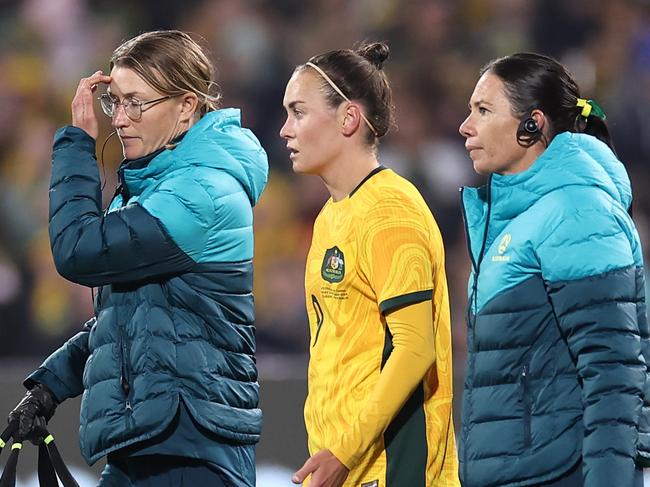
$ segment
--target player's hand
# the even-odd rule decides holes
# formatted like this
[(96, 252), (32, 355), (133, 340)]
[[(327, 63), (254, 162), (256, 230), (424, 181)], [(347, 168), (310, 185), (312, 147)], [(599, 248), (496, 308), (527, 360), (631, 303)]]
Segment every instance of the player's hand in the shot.
[(71, 104), (72, 120), (72, 125), (81, 129), (88, 133), (92, 138), (97, 139), (99, 131), (98, 124), (93, 105), (94, 99), (94, 94), (99, 83), (109, 84), (111, 80), (110, 76), (104, 75), (102, 71), (98, 71), (87, 78), (81, 79), (74, 97)]
[(292, 477), (293, 484), (301, 484), (311, 473), (310, 487), (341, 487), (348, 476), (349, 472), (348, 468), (342, 463), (328, 450), (321, 450), (309, 458), (305, 463)]

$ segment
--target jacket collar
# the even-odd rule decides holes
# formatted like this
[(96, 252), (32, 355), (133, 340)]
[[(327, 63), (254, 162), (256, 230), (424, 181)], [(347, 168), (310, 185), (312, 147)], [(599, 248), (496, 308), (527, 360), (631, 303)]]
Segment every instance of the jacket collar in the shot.
[(129, 162), (122, 170), (124, 183), (130, 195), (139, 195), (153, 182), (167, 176), (169, 172), (191, 167), (204, 167), (220, 169), (228, 173), (240, 182), (247, 193), (253, 205), (259, 198), (268, 178), (268, 163), (266, 154), (255, 137), (249, 130), (241, 127), (240, 120), (240, 113), (238, 109), (228, 108), (207, 113), (185, 133), (182, 139), (172, 148), (163, 148), (152, 155), (146, 164)]

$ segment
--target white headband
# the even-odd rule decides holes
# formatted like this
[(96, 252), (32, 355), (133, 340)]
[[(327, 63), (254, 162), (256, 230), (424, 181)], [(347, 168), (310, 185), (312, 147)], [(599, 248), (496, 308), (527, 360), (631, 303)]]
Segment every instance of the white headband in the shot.
[[(328, 83), (344, 100), (351, 103), (351, 101), (324, 71), (312, 62), (307, 62), (306, 65), (311, 67), (317, 71)], [(363, 120), (367, 125), (375, 136), (378, 137), (378, 134), (374, 127), (361, 110), (359, 113)]]

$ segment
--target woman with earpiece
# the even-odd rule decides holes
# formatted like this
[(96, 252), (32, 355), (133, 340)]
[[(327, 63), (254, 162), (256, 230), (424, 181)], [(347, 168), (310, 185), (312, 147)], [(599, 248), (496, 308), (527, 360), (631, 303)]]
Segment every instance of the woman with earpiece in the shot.
[(643, 486), (642, 466), (650, 460), (650, 441), (648, 425), (646, 360), (650, 358), (641, 243), (629, 213), (633, 196), (626, 170), (615, 154), (602, 111), (594, 101), (583, 99), (573, 78), (561, 64), (543, 55), (524, 53), (493, 60), (483, 68), (469, 104), (470, 114), (459, 128), (476, 171), (489, 177), (486, 186), (461, 191), (472, 269), (469, 282), (468, 327), (468, 352), (459, 449), (461, 481), (467, 487), (515, 486), (630, 487)]
[[(26, 379), (27, 395), (8, 417), (18, 424), (18, 436), (30, 438), (37, 427), (51, 418), (58, 403), (81, 394), (80, 443), (83, 456), (91, 464), (106, 456), (100, 487), (186, 486), (249, 487), (255, 486), (255, 446), (261, 431), (256, 362), (252, 274), (253, 241), (252, 209), (267, 182), (267, 156), (252, 133), (241, 127), (238, 109), (218, 109), (219, 96), (213, 88), (213, 66), (203, 50), (189, 35), (178, 31), (146, 32), (118, 46), (110, 61), (110, 75), (99, 71), (81, 80), (72, 103), (72, 123), (55, 133), (51, 176), (49, 231), (54, 261), (61, 276), (71, 281), (96, 289), (95, 314), (80, 331)], [(100, 86), (107, 91), (99, 97), (102, 110), (109, 117), (123, 147), (124, 159), (119, 168), (120, 185), (106, 211), (102, 209), (100, 179), (94, 152), (99, 127), (93, 104)]]

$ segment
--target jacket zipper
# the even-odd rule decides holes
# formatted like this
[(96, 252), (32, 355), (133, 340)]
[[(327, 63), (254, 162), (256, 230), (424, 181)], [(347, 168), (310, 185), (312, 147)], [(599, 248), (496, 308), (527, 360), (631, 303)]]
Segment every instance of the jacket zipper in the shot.
[(126, 206), (130, 198), (130, 194), (125, 182), (124, 172), (124, 168), (122, 166), (118, 171), (118, 179), (119, 183), (114, 194), (113, 199), (119, 195), (121, 195), (122, 199), (121, 206)]
[(132, 408), (131, 399), (132, 387), (131, 387), (127, 362), (128, 358), (128, 353), (124, 336), (124, 326), (119, 326), (120, 331), (119, 335), (120, 343), (119, 343), (121, 355), (121, 368), (120, 385), (125, 396), (125, 409), (127, 413), (132, 413)]
[(487, 212), (482, 243), (477, 262), (477, 271), (476, 269), (477, 277), (482, 262), (486, 247), (489, 226), (491, 214), (491, 184), (492, 176), (490, 175), (487, 182)]
[[(464, 188), (461, 188), (460, 192), (461, 198), (461, 205), (467, 238), (468, 251), (474, 272), (471, 295), (469, 301), (470, 303), (474, 301), (471, 309), (476, 313), (477, 297), (477, 284), (481, 265), (485, 251), (487, 240), (491, 211), (491, 176), (489, 176), (487, 184), (487, 211), (482, 242), (477, 261), (475, 260), (472, 250), (467, 215), (463, 198)], [(470, 323), (470, 309), (468, 305), (468, 323)]]
[[(130, 396), (131, 388), (128, 377), (128, 373), (126, 369), (125, 361), (123, 358), (122, 363), (122, 369), (120, 382), (123, 392), (125, 396), (125, 407), (126, 411), (131, 412), (132, 410), (132, 406), (130, 400)], [(123, 344), (123, 349), (122, 353), (124, 357), (126, 353), (125, 347)]]
[[(472, 265), (473, 271), (473, 278), (471, 294), (469, 297), (467, 307), (467, 322), (470, 329), (472, 340), (472, 348), (475, 348), (475, 331), (477, 304), (477, 290), (479, 273), (481, 264), (485, 250), (488, 232), (491, 210), (491, 174), (487, 182), (487, 212), (482, 244), (477, 260), (475, 260), (472, 250), (468, 221), (463, 197), (464, 189), (462, 187), (460, 192), (461, 200), (461, 205), (467, 238), (468, 251)], [(467, 480), (468, 457), (467, 452), (468, 446), (467, 435), (467, 431), (464, 427), (464, 458), (463, 469), (464, 473), (463, 477)], [(474, 366), (473, 350), (468, 350), (471, 352), (470, 359), (468, 366), (468, 374), (472, 377)]]
[(522, 385), (522, 392), (523, 396), (522, 403), (523, 403), (524, 415), (523, 419), (524, 423), (524, 446), (529, 447), (531, 443), (531, 409), (529, 389), (528, 366), (524, 365), (521, 373)]

